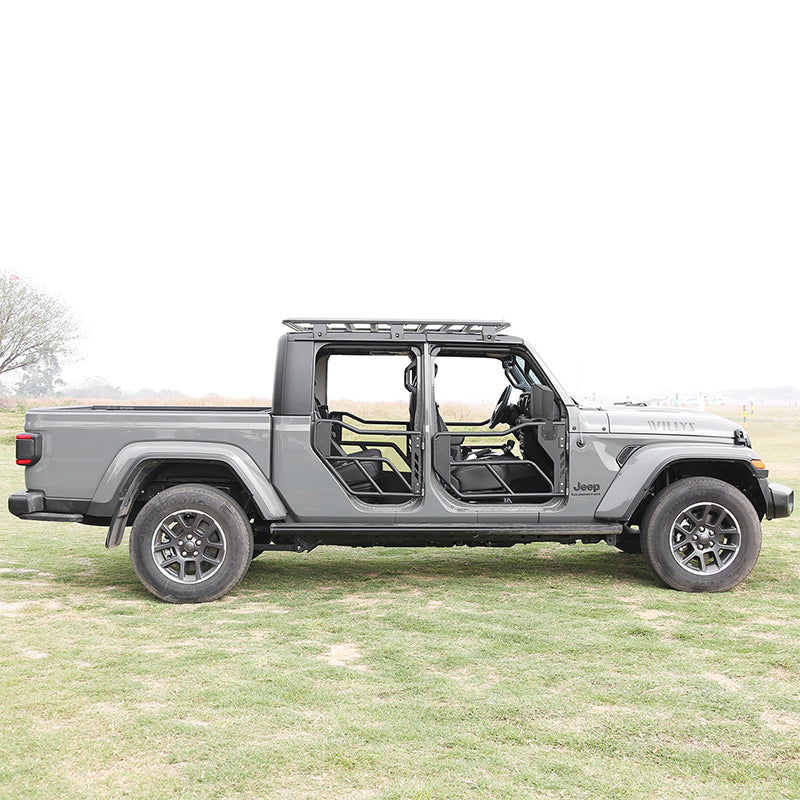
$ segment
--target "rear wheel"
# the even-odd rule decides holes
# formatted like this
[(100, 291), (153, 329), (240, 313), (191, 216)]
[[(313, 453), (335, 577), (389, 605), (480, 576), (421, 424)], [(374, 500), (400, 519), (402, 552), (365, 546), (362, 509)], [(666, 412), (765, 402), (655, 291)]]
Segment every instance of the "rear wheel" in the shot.
[(189, 484), (170, 488), (153, 497), (140, 511), (132, 528), (130, 539), (130, 555), (135, 572), (145, 587), (158, 598), (173, 603), (198, 603), (216, 600), (231, 591), (239, 582), (248, 568), (253, 550), (253, 537), (250, 524), (240, 506), (225, 493), (212, 487), (198, 484)]
[(642, 552), (653, 570), (667, 585), (678, 590), (694, 592), (720, 592), (733, 588), (749, 575), (757, 560), (761, 545), (761, 527), (756, 511), (745, 495), (734, 486), (713, 478), (698, 477), (680, 480), (664, 489), (655, 499), (646, 512), (642, 526)]

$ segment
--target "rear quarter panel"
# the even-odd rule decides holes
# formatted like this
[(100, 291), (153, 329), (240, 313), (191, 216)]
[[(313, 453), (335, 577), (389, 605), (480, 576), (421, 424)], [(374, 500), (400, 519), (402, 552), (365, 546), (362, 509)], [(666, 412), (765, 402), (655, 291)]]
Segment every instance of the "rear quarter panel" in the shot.
[(49, 499), (89, 500), (114, 458), (121, 449), (132, 443), (172, 441), (188, 442), (206, 442), (237, 446), (248, 453), (268, 478), (270, 467), (270, 415), (267, 410), (249, 409), (245, 410), (200, 408), (196, 410), (149, 409), (145, 407), (131, 409), (101, 409), (82, 407), (31, 410), (26, 417), (25, 431), (42, 433), (42, 457), (38, 463), (25, 469), (27, 489), (42, 490)]

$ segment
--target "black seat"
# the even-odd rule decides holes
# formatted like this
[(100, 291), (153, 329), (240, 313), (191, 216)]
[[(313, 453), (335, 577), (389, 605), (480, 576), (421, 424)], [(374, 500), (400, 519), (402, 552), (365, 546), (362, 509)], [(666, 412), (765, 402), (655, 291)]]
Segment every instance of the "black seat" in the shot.
[[(490, 493), (508, 491), (492, 471), (493, 469), (508, 485), (508, 466), (495, 464), (490, 465), (482, 464), (480, 458), (468, 459), (469, 450), (463, 446), (465, 439), (463, 435), (449, 435), (451, 460), (458, 463), (453, 465), (451, 469), (451, 478), (456, 489), (463, 493)], [(436, 404), (437, 432), (449, 432), (447, 427)], [(503, 460), (518, 461), (512, 456), (502, 456), (496, 453), (492, 453), (487, 456), (493, 460)]]
[(376, 491), (374, 486), (366, 476), (375, 481), (382, 472), (381, 451), (375, 447), (354, 453), (346, 453), (342, 447), (336, 442), (332, 440), (332, 449), (336, 456), (348, 456), (347, 461), (337, 459), (331, 462), (344, 481), (355, 492)]
[[(508, 466), (493, 464), (490, 470), (489, 465), (481, 465), (479, 459), (465, 460), (470, 450), (464, 446), (465, 435), (448, 435), (451, 462), (460, 462), (452, 466), (450, 475), (454, 488), (463, 493), (494, 493), (508, 491), (491, 471), (495, 470), (507, 484), (508, 480)], [(417, 395), (416, 374), (407, 385), (410, 392), (409, 405), (410, 425), (414, 423), (417, 404)], [(450, 433), (436, 404), (436, 425), (438, 433)], [(517, 461), (513, 456), (501, 456), (492, 454), (493, 459)]]
[[(375, 491), (375, 487), (370, 480), (375, 481), (382, 472), (381, 451), (376, 447), (353, 453), (347, 453), (338, 441), (331, 437), (331, 454), (337, 458), (330, 462), (339, 474), (344, 482), (355, 492)], [(315, 397), (316, 410), (321, 418), (330, 419), (328, 407), (324, 405)], [(348, 461), (338, 459), (342, 456), (347, 456)]]

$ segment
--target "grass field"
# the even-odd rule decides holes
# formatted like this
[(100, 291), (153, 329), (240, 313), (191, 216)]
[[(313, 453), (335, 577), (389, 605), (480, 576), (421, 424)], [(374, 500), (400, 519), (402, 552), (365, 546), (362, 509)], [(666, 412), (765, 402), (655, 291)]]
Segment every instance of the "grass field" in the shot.
[[(104, 551), (104, 530), (75, 525), (23, 522), (4, 512), (0, 524), (0, 798), (381, 798), (631, 798), (764, 799), (800, 797), (800, 528), (796, 518), (765, 523), (763, 553), (749, 581), (726, 595), (688, 595), (658, 586), (640, 558), (603, 546), (532, 545), (503, 550), (322, 548), (307, 555), (267, 554), (257, 560), (236, 593), (214, 604), (173, 607), (153, 599), (134, 578), (125, 547)], [(771, 468), (771, 477), (800, 489), (800, 409), (757, 409), (748, 426), (755, 447)], [(5, 495), (23, 486), (23, 470), (13, 465), (13, 432), (22, 428), (21, 412), (0, 411), (0, 484)], [(739, 409), (722, 409), (722, 413), (739, 420)]]

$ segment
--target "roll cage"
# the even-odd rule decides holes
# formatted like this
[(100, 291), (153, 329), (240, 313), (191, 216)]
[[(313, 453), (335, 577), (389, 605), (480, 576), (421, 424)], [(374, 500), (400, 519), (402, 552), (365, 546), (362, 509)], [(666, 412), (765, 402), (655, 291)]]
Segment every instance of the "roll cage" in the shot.
[[(315, 339), (314, 388), (311, 432), (313, 448), (340, 484), (353, 496), (366, 503), (402, 503), (422, 496), (424, 484), (424, 458), (423, 408), (435, 409), (428, 434), (432, 454), (430, 478), (435, 478), (455, 500), (465, 503), (543, 503), (565, 494), (566, 477), (565, 434), (565, 409), (548, 383), (546, 375), (521, 340), (497, 334), (508, 325), (501, 321), (301, 320), (286, 320), (294, 335)], [(493, 431), (486, 428), (490, 421), (443, 421), (434, 397), (432, 407), (420, 400), (419, 366), (425, 362), (434, 373), (439, 356), (462, 358), (493, 358), (500, 361), (509, 386), (520, 391), (520, 400), (500, 413), (508, 429)], [(403, 355), (409, 358), (402, 377), (408, 396), (409, 415), (404, 419), (367, 419), (347, 410), (329, 409), (327, 387), (329, 358), (344, 354), (364, 356)]]

